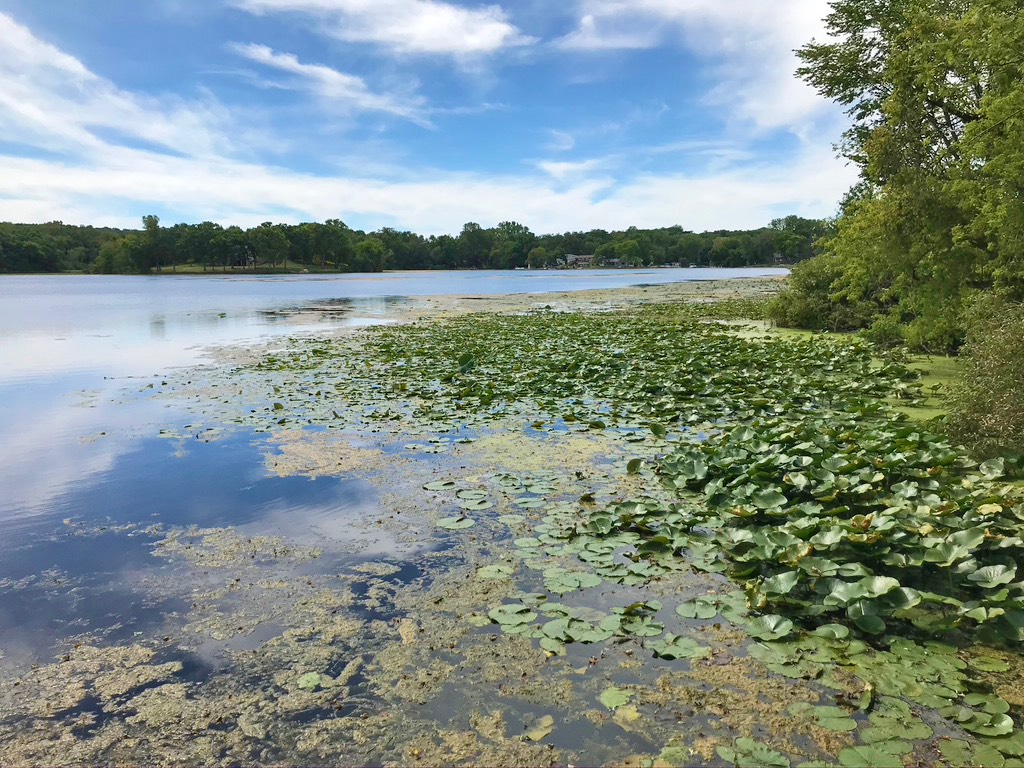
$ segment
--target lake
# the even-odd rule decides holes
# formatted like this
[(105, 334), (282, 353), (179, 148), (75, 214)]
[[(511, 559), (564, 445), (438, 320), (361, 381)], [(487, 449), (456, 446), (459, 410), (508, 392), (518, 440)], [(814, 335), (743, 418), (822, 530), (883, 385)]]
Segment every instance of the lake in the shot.
[[(0, 384), (27, 378), (40, 381), (59, 373), (91, 371), (109, 375), (147, 375), (201, 358), (200, 346), (340, 324), (353, 325), (385, 321), (389, 306), (405, 297), (449, 295), (490, 295), (610, 289), (634, 285), (786, 275), (785, 269), (696, 269), (404, 272), (351, 275), (240, 276), (236, 275), (127, 277), (87, 276), (7, 276), (0, 278)], [(349, 310), (340, 317), (322, 317), (304, 324), (295, 322), (292, 311), (332, 301)]]
[[(251, 276), (230, 275), (129, 277), (85, 276), (13, 276), (0, 278), (0, 399), (5, 417), (0, 425), (0, 486), (5, 490), (0, 515), (0, 579), (25, 577), (7, 553), (27, 540), (54, 532), (64, 518), (137, 520), (140, 507), (164, 510), (146, 513), (168, 523), (166, 480), (177, 477), (197, 504), (208, 507), (208, 500), (227, 492), (235, 501), (220, 500), (215, 523), (231, 522), (240, 506), (251, 512), (249, 496), (235, 492), (260, 478), (261, 464), (233, 466), (241, 449), (210, 448), (201, 472), (170, 459), (166, 440), (154, 439), (160, 425), (184, 426), (189, 420), (178, 404), (148, 398), (146, 387), (167, 371), (203, 361), (211, 346), (246, 343), (282, 335), (298, 335), (389, 322), (392, 309), (407, 298), (456, 294), (485, 296), (617, 288), (634, 285), (776, 276), (787, 272), (780, 269), (627, 269), (621, 270), (412, 272), (365, 275)], [(191, 520), (182, 496), (171, 521)], [(17, 623), (3, 620), (4, 600), (0, 594), (0, 634)], [(282, 489), (275, 498), (282, 504), (302, 504)], [(310, 307), (337, 311), (306, 312)]]
[[(971, 620), (996, 620), (969, 633), (949, 607), (977, 598), (1008, 605), (1016, 576), (1020, 502), (995, 461), (979, 466), (886, 401), (913, 392), (907, 372), (853, 336), (781, 334), (757, 319), (778, 280), (656, 283), (764, 275), (759, 271), (640, 270), (584, 273), (427, 273), (332, 277), (0, 278), (0, 403), (0, 754), (13, 765), (815, 765), (1012, 765), (1023, 752), (1019, 612), (970, 610)], [(891, 559), (932, 565), (886, 570)]]
[[(432, 473), (459, 469), (443, 450), (425, 434), (392, 443), (366, 436), (366, 455), (394, 456), (401, 478), (386, 467), (315, 479), (271, 471), (267, 435), (240, 425), (222, 424), (192, 403), (211, 399), (207, 392), (187, 396), (191, 366), (207, 361), (212, 348), (393, 322), (394, 309), (417, 297), (561, 292), (782, 275), (786, 270), (647, 269), (633, 270), (400, 273), (334, 276), (3, 277), (0, 286), (0, 489), (0, 679), (16, 676), (75, 647), (111, 649), (111, 653), (153, 655), (193, 684), (230, 680), (231, 696), (254, 690), (235, 672), (238, 654), (264, 652), (285, 629), (336, 614), (321, 593), (300, 595), (307, 585), (330, 586), (353, 602), (349, 612), (372, 625), (403, 620), (388, 598), (401, 585), (427, 586), (444, 568), (448, 545), (434, 537), (432, 524), (386, 525), (401, 512), (403, 493), (416, 494)], [(114, 727), (121, 698), (83, 693), (64, 709), (78, 719)], [(351, 712), (379, 712), (379, 704), (362, 700), (357, 677), (353, 677)], [(267, 761), (293, 761), (292, 746), (272, 743), (263, 754)], [(235, 583), (272, 592), (281, 583), (288, 597), (229, 593)], [(40, 696), (60, 696), (70, 683), (54, 678)], [(566, 746), (577, 748), (589, 735), (565, 730)], [(340, 680), (347, 667), (334, 657), (324, 662)], [(161, 388), (172, 377), (179, 390), (177, 397), (162, 397)], [(444, 706), (430, 717), (447, 717)], [(524, 722), (538, 713), (524, 709)]]

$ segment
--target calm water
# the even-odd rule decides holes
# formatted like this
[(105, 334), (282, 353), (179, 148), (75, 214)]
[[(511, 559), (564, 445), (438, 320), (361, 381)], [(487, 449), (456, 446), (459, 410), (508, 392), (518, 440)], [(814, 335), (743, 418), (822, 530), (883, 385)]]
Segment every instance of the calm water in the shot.
[[(444, 295), (493, 295), (615, 288), (634, 285), (786, 274), (780, 269), (657, 269), (639, 270), (406, 272), (369, 275), (317, 276), (204, 276), (116, 277), (94, 276), (0, 276), (0, 384), (28, 378), (38, 382), (57, 374), (88, 371), (109, 375), (151, 375), (170, 366), (192, 363), (201, 357), (200, 346), (323, 327), (324, 323), (361, 324), (384, 321), (390, 305), (404, 297)], [(335, 301), (350, 311), (335, 317), (303, 320), (291, 311)]]
[[(0, 277), (0, 541), (0, 657), (43, 656), (60, 639), (88, 628), (118, 628), (109, 639), (131, 634), (180, 606), (132, 589), (140, 571), (165, 567), (150, 555), (151, 539), (136, 533), (82, 537), (81, 530), (136, 524), (224, 526), (300, 539), (311, 532), (325, 541), (358, 538), (349, 522), (375, 503), (372, 487), (331, 478), (314, 481), (266, 477), (257, 438), (242, 432), (218, 443), (156, 437), (164, 426), (187, 433), (189, 415), (177, 405), (148, 398), (146, 384), (169, 369), (199, 362), (210, 345), (388, 321), (391, 310), (406, 297), (454, 294), (483, 295), (561, 291), (780, 274), (784, 270), (616, 270), (618, 271), (405, 273), (379, 275), (275, 277)], [(400, 555), (397, 544), (385, 541), (357, 541), (366, 556)], [(338, 311), (316, 314), (301, 310), (326, 305)]]

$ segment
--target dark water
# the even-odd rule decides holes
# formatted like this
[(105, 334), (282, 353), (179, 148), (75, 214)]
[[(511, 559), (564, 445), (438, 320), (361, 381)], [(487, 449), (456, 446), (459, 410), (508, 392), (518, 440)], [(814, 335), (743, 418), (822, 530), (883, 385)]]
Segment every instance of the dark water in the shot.
[(5, 522), (5, 533), (0, 544), (0, 646), (10, 655), (42, 657), (58, 640), (88, 631), (101, 633), (112, 642), (128, 642), (135, 633), (155, 634), (168, 614), (188, 609), (186, 598), (152, 594), (153, 580), (178, 578), (177, 567), (153, 555), (155, 542), (177, 527), (214, 528), (233, 525), (242, 535), (277, 536), (310, 546), (315, 543), (329, 552), (317, 568), (334, 568), (340, 560), (407, 555), (409, 549), (379, 532), (362, 529), (357, 522), (375, 503), (375, 490), (363, 481), (331, 478), (315, 479), (265, 477), (259, 443), (244, 433), (221, 442), (182, 444), (159, 439), (138, 439), (115, 457), (103, 471), (64, 486), (46, 499), (45, 514), (15, 516)]

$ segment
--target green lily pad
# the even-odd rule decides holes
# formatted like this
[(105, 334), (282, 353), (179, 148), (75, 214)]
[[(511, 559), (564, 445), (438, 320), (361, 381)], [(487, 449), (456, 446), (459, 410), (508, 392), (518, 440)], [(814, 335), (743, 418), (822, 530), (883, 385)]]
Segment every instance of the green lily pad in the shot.
[(451, 517), (439, 519), (437, 522), (438, 527), (448, 530), (464, 530), (475, 525), (475, 520), (464, 516), (458, 517)]
[(667, 659), (689, 659), (706, 658), (711, 655), (711, 649), (690, 638), (677, 636), (668, 632), (662, 639), (649, 643), (648, 646), (656, 656)]
[(452, 481), (438, 481), (434, 482), (428, 483), (423, 486), (423, 490), (434, 491), (443, 491), (450, 490), (456, 487), (456, 483)]
[(511, 567), (503, 565), (492, 565), (482, 567), (477, 569), (476, 574), (477, 578), (484, 580), (505, 580), (511, 577), (513, 570)]
[(699, 619), (704, 620), (711, 619), (718, 615), (719, 611), (716, 603), (701, 599), (681, 604), (676, 609), (676, 613), (681, 617), (691, 619)]
[(614, 710), (628, 703), (633, 696), (632, 692), (627, 691), (611, 686), (601, 693), (599, 700), (607, 709)]
[(740, 768), (790, 768), (791, 764), (789, 760), (781, 754), (760, 743), (748, 738), (739, 738), (730, 746), (719, 745), (716, 749), (717, 754), (724, 760)]
[(516, 604), (504, 604), (489, 611), (488, 616), (495, 622), (504, 627), (530, 624), (538, 618), (535, 612), (524, 606)]
[(905, 768), (902, 759), (898, 756), (869, 745), (861, 745), (846, 748), (839, 753), (838, 758), (841, 765), (845, 768)]
[(746, 627), (749, 634), (756, 638), (763, 640), (777, 640), (785, 637), (792, 633), (794, 626), (792, 621), (776, 615), (769, 615), (756, 618), (748, 622)]
[(551, 734), (554, 729), (554, 718), (550, 715), (545, 715), (536, 719), (529, 725), (525, 735), (531, 741), (541, 741)]

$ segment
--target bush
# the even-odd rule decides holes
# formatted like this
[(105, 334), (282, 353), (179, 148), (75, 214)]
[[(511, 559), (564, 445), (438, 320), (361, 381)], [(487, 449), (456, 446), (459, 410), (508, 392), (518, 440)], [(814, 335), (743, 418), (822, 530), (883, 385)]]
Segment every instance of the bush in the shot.
[(862, 335), (877, 346), (886, 349), (891, 349), (905, 345), (905, 327), (900, 321), (898, 317), (893, 315), (884, 315), (878, 317), (869, 328), (863, 331)]
[(977, 301), (968, 313), (966, 341), (961, 351), (962, 373), (951, 389), (949, 399), (950, 412), (948, 427), (952, 436), (961, 440), (983, 456), (1024, 452), (1024, 304), (987, 296)]
[(873, 302), (861, 301), (852, 302), (833, 295), (834, 287), (843, 275), (842, 263), (834, 256), (825, 254), (798, 264), (792, 271), (785, 288), (768, 306), (768, 317), (778, 325), (813, 330), (848, 331), (866, 327), (879, 309)]

